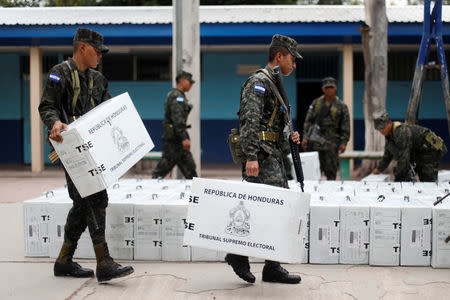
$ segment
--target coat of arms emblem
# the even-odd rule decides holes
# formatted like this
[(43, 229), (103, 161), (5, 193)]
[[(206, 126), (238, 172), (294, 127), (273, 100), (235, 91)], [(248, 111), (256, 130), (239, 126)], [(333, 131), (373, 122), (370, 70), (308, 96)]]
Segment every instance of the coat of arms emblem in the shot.
[(250, 213), (248, 209), (244, 205), (243, 201), (240, 201), (238, 206), (235, 207), (230, 210), (229, 215), (231, 219), (228, 224), (226, 228), (225, 232), (232, 235), (242, 237), (250, 235), (250, 225), (248, 221), (250, 217)]
[(123, 134), (122, 130), (118, 127), (113, 127), (112, 129), (112, 133), (111, 133), (113, 140), (117, 147), (120, 152), (122, 153), (128, 150), (130, 146), (130, 144), (128, 140)]

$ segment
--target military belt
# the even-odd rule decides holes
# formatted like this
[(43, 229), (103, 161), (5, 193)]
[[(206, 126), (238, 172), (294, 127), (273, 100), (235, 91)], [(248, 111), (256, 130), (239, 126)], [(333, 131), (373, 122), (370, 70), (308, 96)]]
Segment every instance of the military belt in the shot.
[(263, 141), (276, 142), (278, 141), (279, 137), (279, 133), (277, 132), (264, 131), (260, 131), (259, 134), (259, 139)]

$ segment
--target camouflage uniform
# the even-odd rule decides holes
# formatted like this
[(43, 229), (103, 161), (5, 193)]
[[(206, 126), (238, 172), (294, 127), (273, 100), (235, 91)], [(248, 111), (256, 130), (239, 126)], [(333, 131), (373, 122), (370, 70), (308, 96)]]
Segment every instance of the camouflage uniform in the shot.
[(350, 125), (348, 107), (336, 96), (334, 100), (330, 103), (329, 112), (320, 120), (318, 120), (322, 107), (326, 105), (325, 95), (315, 99), (310, 106), (305, 119), (303, 134), (303, 137), (307, 139), (307, 135), (309, 128), (317, 122), (320, 127), (320, 135), (326, 140), (324, 144), (320, 145), (314, 142), (308, 141), (308, 151), (319, 151), (320, 168), (324, 173), (328, 180), (335, 180), (337, 171), (339, 166), (339, 147), (341, 144), (346, 145), (349, 139), (350, 133)]
[[(108, 89), (108, 84), (106, 78), (99, 72), (92, 69), (88, 69), (84, 72), (80, 71), (73, 60), (70, 57), (67, 62), (72, 70), (78, 70), (80, 85), (80, 91), (74, 111), (72, 108), (72, 102), (74, 93), (73, 84), (69, 67), (65, 62), (59, 64), (55, 66), (50, 70), (39, 108), (40, 115), (42, 120), (50, 131), (56, 121), (60, 120), (64, 123), (71, 123), (76, 118), (86, 113), (94, 107), (111, 98)], [(69, 195), (73, 201), (73, 207), (69, 212), (67, 218), (64, 237), (65, 241), (70, 241), (76, 243), (88, 225), (91, 237), (94, 244), (104, 243), (105, 239), (105, 210), (108, 204), (108, 196), (106, 190), (101, 191), (85, 198), (81, 197), (72, 181), (66, 172), (66, 178), (68, 187)], [(85, 201), (89, 201), (94, 212), (95, 217), (99, 228), (95, 230), (93, 221)], [(90, 95), (89, 88), (89, 81), (93, 81), (92, 95)], [(68, 120), (66, 120), (62, 109), (67, 113)]]
[(183, 92), (175, 88), (168, 93), (165, 105), (165, 114), (163, 139), (163, 152), (162, 157), (153, 173), (153, 178), (165, 177), (176, 164), (180, 169), (180, 170), (187, 179), (191, 179), (197, 176), (195, 163), (191, 152), (183, 149), (182, 146), (182, 140), (189, 139), (189, 136), (186, 129), (189, 127), (186, 124), (188, 115), (192, 108), (187, 99)]
[(419, 177), (420, 181), (436, 181), (440, 163), (443, 156), (448, 152), (444, 143), (440, 150), (434, 149), (430, 143), (426, 140), (426, 136), (433, 132), (427, 128), (417, 125), (409, 125), (394, 121), (392, 131), (386, 138), (384, 155), (380, 164), (377, 169), (382, 172), (386, 169), (392, 159), (397, 159), (397, 164), (394, 169), (395, 181), (412, 181), (412, 174), (410, 170), (410, 164), (415, 165), (415, 170)]
[[(239, 110), (238, 114), (240, 127), (240, 141), (242, 149), (247, 157), (247, 161), (258, 161), (259, 165), (259, 173), (258, 177), (246, 177), (245, 163), (243, 164), (242, 173), (243, 178), (250, 182), (262, 183), (281, 187), (288, 188), (285, 168), (283, 160), (283, 144), (288, 142), (284, 140), (283, 133), (285, 122), (283, 114), (279, 108), (279, 104), (270, 88), (265, 75), (261, 72), (257, 72), (250, 77), (244, 84), (241, 90), (241, 97)], [(278, 141), (268, 141), (259, 139), (261, 131), (277, 132), (279, 137)], [(271, 127), (269, 123), (276, 106), (278, 107)], [(267, 65), (266, 70), (271, 74), (271, 70)]]

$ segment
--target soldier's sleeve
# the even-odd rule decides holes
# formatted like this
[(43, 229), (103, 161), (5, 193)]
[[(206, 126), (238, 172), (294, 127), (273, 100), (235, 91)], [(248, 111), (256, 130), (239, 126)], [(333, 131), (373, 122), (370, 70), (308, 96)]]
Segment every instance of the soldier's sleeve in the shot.
[(383, 157), (378, 167), (376, 168), (381, 172), (382, 172), (387, 168), (393, 157), (391, 153), (390, 152), (387, 148), (387, 144), (388, 142), (386, 140), (386, 146), (385, 148)]
[(178, 101), (177, 98), (181, 97), (174, 93), (169, 96), (168, 102), (169, 100), (169, 108), (171, 112), (171, 115), (175, 133), (176, 137), (177, 135), (181, 140), (190, 139), (186, 129), (187, 115), (185, 112), (184, 103), (184, 98), (183, 101)]
[(53, 125), (56, 121), (60, 120), (60, 113), (61, 105), (58, 103), (61, 103), (65, 86), (65, 80), (63, 72), (53, 67), (49, 72), (45, 87), (44, 88), (43, 93), (40, 104), (38, 109), (42, 120), (49, 130), (53, 127)]
[(242, 91), (239, 111), (240, 129), (240, 143), (243, 151), (246, 155), (248, 161), (256, 161), (260, 146), (259, 134), (260, 128), (260, 121), (263, 115), (265, 94), (268, 93), (268, 88), (263, 80), (252, 78), (247, 83)]
[(314, 100), (309, 107), (304, 123), (303, 130), (303, 139), (307, 138), (307, 134), (309, 129), (313, 122), (314, 118), (314, 107), (316, 103), (316, 100)]
[(399, 150), (397, 160), (397, 164), (394, 169), (394, 173), (396, 181), (400, 179), (404, 179), (408, 178), (408, 176), (411, 160), (410, 154), (412, 149), (412, 133), (409, 127), (404, 126), (400, 126), (396, 132), (396, 136), (397, 145)]
[(340, 124), (340, 144), (346, 145), (347, 144), (350, 137), (350, 120), (349, 113), (347, 105), (346, 106), (343, 102), (342, 109), (342, 118)]

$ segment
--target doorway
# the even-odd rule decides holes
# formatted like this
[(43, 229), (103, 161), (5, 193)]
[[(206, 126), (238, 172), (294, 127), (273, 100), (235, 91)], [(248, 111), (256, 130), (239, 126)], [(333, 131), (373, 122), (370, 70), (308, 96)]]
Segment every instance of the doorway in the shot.
[(311, 81), (307, 82), (297, 82), (297, 124), (298, 132), (302, 135), (303, 131), (303, 127), (307, 112), (312, 101), (323, 94), (321, 88), (321, 81)]

